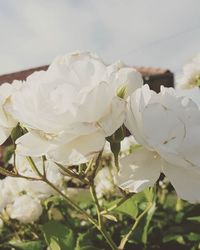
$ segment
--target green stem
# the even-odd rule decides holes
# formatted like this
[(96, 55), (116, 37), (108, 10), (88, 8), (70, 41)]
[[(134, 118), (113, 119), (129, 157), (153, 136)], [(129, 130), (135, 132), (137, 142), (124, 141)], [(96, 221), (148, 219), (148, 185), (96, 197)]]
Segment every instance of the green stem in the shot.
[(102, 233), (102, 234), (106, 240), (107, 242), (110, 246), (112, 250), (118, 250), (118, 248), (114, 242), (111, 238), (110, 236), (105, 229), (106, 228), (102, 228), (98, 230)]
[[(37, 167), (31, 157), (28, 157), (28, 159), (34, 171), (35, 170), (37, 172), (40, 177), (42, 177), (42, 181), (43, 181), (47, 184), (54, 190), (59, 194), (67, 201), (69, 205), (77, 211), (84, 215), (95, 227), (99, 230), (105, 239), (112, 249), (112, 250), (116, 250), (118, 249), (114, 242), (113, 241), (110, 236), (105, 229), (103, 225), (101, 216), (100, 211), (100, 206), (96, 195), (94, 183), (92, 178), (90, 183), (91, 184), (92, 195), (94, 199), (96, 205), (98, 217), (98, 222), (93, 218), (86, 212), (77, 204), (73, 201), (66, 195), (49, 181), (46, 177), (47, 176), (41, 175), (41, 174), (37, 168)], [(102, 152), (100, 152), (97, 158), (97, 166), (94, 170), (95, 172), (95, 174), (100, 163), (100, 158), (102, 154)], [(68, 172), (73, 178), (73, 176), (77, 178), (79, 176), (75, 173), (72, 173), (66, 169), (64, 170)], [(55, 164), (58, 166), (64, 168), (62, 165), (58, 164)], [(87, 183), (88, 185), (88, 180)]]
[(33, 157), (26, 157), (32, 169), (39, 177), (43, 178), (43, 176), (40, 172), (35, 164), (35, 163), (32, 158)]
[(95, 188), (94, 179), (96, 175), (96, 173), (100, 165), (100, 160), (102, 155), (102, 151), (101, 151), (98, 156), (96, 162), (96, 163), (91, 176), (93, 178), (90, 178), (90, 190), (92, 198), (95, 204), (98, 220), (98, 229), (104, 237), (105, 238), (107, 242), (110, 246), (112, 250), (116, 250), (118, 249), (116, 245), (112, 239), (110, 235), (106, 230), (104, 225), (103, 220), (101, 213), (101, 208), (97, 196)]
[(14, 171), (17, 175), (18, 172), (16, 164), (16, 154), (14, 150), (13, 159), (13, 163)]
[(96, 175), (98, 169), (100, 165), (100, 162), (103, 151), (100, 151), (96, 160), (96, 163), (92, 171), (92, 173), (90, 177), (88, 178), (93, 181)]
[(101, 210), (98, 199), (96, 194), (95, 185), (94, 187), (94, 182), (92, 182), (90, 188), (90, 192), (93, 200), (95, 204), (98, 218), (99, 227), (102, 227), (102, 221)]
[(67, 201), (70, 206), (81, 213), (87, 217), (87, 218), (93, 225), (98, 226), (97, 222), (86, 212), (81, 208), (73, 201), (66, 195), (55, 186), (47, 179), (42, 180), (46, 183), (53, 189), (58, 193)]
[(103, 222), (101, 211), (101, 209), (96, 193), (94, 182), (92, 181), (90, 188), (91, 195), (95, 204), (97, 213), (98, 221), (98, 228), (99, 230), (102, 234), (106, 240), (109, 245), (110, 245), (111, 249), (116, 250), (118, 249), (116, 245), (112, 239), (110, 235), (106, 230), (104, 225)]
[(40, 181), (42, 180), (38, 178), (25, 176), (18, 173), (13, 173), (15, 172), (9, 171), (7, 170), (2, 167), (0, 167), (0, 174), (4, 175), (5, 176), (9, 176), (15, 178), (21, 178), (29, 180)]
[(112, 240), (108, 233), (106, 232), (105, 228), (101, 225), (86, 212), (81, 208), (74, 202), (61, 191), (50, 182), (46, 179), (43, 181), (48, 184), (51, 187), (65, 199), (72, 208), (73, 206), (73, 208), (81, 213), (86, 216), (87, 219), (100, 231), (110, 246), (113, 250), (117, 250), (118, 249), (114, 242)]
[(93, 164), (94, 159), (91, 159), (87, 166), (87, 167), (84, 174), (85, 174), (86, 177), (88, 173), (91, 169)]
[(114, 163), (117, 170), (118, 173), (120, 169), (119, 164), (119, 159), (118, 154), (114, 154)]
[(66, 168), (60, 164), (55, 162), (56, 165), (64, 172), (69, 176), (73, 178), (75, 178), (79, 180), (83, 183), (88, 185), (89, 183), (89, 181), (76, 173), (71, 171), (72, 170), (70, 170)]
[(150, 203), (148, 207), (147, 205), (147, 208), (136, 218), (135, 222), (128, 233), (123, 237), (121, 241), (118, 249), (121, 250), (123, 250), (129, 238), (136, 228), (139, 223), (143, 217), (149, 210), (152, 206), (152, 203)]
[(46, 162), (45, 156), (42, 156), (42, 163), (43, 171), (43, 175), (46, 179), (46, 171), (45, 160)]

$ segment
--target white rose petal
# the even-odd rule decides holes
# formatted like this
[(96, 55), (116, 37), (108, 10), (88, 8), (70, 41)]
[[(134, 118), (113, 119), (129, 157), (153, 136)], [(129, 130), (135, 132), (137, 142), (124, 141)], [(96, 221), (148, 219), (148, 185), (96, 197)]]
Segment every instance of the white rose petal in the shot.
[(159, 177), (160, 175), (161, 164), (161, 160), (159, 156), (154, 152), (149, 151), (143, 148), (140, 148), (135, 151), (128, 156), (125, 157), (121, 159), (120, 164), (120, 170), (119, 174), (116, 178), (116, 182), (119, 187), (130, 192), (139, 192), (143, 190), (144, 188), (148, 187), (153, 186)]
[(178, 166), (173, 165), (166, 162), (165, 163), (163, 167), (163, 171), (166, 176), (170, 181), (174, 187), (179, 197), (192, 203), (199, 203), (200, 201), (200, 191), (199, 193), (200, 187), (200, 169), (182, 168)]
[(7, 208), (7, 211), (10, 217), (10, 218), (19, 220), (20, 222), (24, 223), (28, 223), (36, 221), (40, 216), (42, 213), (42, 207), (40, 203), (37, 199), (35, 199), (28, 195), (23, 195), (18, 197), (17, 197), (12, 205)]
[(20, 88), (21, 88), (22, 84), (21, 82), (15, 81), (12, 85), (7, 83), (2, 84), (0, 87), (0, 144), (1, 144), (9, 137), (12, 130), (17, 124), (17, 122), (11, 115), (9, 111), (8, 109), (7, 111), (7, 106), (10, 105), (10, 99), (12, 94)]

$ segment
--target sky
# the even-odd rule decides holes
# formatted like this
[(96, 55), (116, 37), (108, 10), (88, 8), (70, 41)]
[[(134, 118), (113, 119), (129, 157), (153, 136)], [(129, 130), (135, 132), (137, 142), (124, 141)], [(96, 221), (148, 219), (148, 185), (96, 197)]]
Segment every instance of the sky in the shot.
[(193, 57), (200, 52), (200, 0), (84, 0), (0, 0), (0, 75), (50, 63), (56, 57), (77, 50), (85, 50), (95, 52), (107, 63), (112, 63), (119, 59), (130, 65), (167, 68), (176, 73), (180, 72), (184, 64)]

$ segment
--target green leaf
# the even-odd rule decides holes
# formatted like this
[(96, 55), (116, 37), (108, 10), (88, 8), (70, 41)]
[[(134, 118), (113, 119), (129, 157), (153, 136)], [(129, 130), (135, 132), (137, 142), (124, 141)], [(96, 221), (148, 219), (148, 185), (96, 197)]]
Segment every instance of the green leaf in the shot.
[(146, 198), (148, 202), (152, 202), (154, 198), (154, 192), (153, 188), (148, 188), (143, 191), (143, 192), (145, 196), (145, 198)]
[(192, 217), (188, 217), (187, 220), (193, 221), (200, 222), (200, 216), (196, 216)]
[(103, 217), (107, 218), (107, 219), (112, 221), (117, 222), (117, 218), (113, 215), (111, 214), (104, 214)]
[(43, 249), (41, 241), (28, 241), (24, 242), (14, 241), (10, 241), (9, 244), (13, 247), (15, 247), (20, 250), (41, 250)]
[(186, 236), (189, 241), (200, 241), (200, 235), (196, 233), (190, 232), (192, 233), (190, 233), (187, 235)]
[[(133, 195), (133, 196), (123, 203), (118, 207), (113, 210), (113, 211), (125, 214), (130, 216), (135, 219), (137, 217), (138, 213), (138, 207), (143, 210), (145, 209), (149, 202), (150, 202), (153, 200), (154, 192), (153, 194), (153, 189), (146, 189), (144, 191)], [(120, 201), (120, 199), (115, 199), (117, 200), (110, 202), (112, 203), (105, 204), (106, 207), (111, 207)]]
[(52, 204), (55, 206), (61, 205), (60, 204), (62, 200), (63, 199), (59, 196), (54, 196), (47, 198), (43, 203), (43, 204), (47, 210)]
[(135, 201), (134, 197), (133, 197), (129, 199), (121, 205), (115, 209), (114, 210), (114, 211), (129, 215), (130, 216), (133, 218), (136, 218), (138, 213), (137, 203)]
[(88, 232), (81, 234), (80, 233), (77, 239), (76, 246), (75, 250), (101, 250), (101, 249), (94, 246), (92, 240), (90, 240), (94, 238), (93, 232), (89, 231)]
[(145, 217), (145, 224), (142, 235), (142, 241), (145, 245), (147, 242), (149, 227), (151, 221), (156, 209), (156, 206), (154, 202), (153, 204), (149, 210), (148, 211)]
[(75, 238), (73, 233), (71, 229), (68, 228), (64, 225), (56, 221), (54, 221), (52, 220), (45, 224), (42, 228), (44, 235), (46, 241), (51, 250), (74, 250), (75, 246)]
[(151, 207), (150, 207), (148, 211), (143, 217), (138, 224), (133, 234), (132, 235), (131, 239), (135, 242), (141, 242), (145, 244), (147, 243), (148, 235), (150, 225), (150, 221), (151, 222), (156, 209), (156, 206), (154, 202)]
[(185, 243), (184, 239), (182, 235), (168, 235), (163, 238), (163, 243), (165, 243), (169, 242), (174, 241), (180, 244), (185, 244)]

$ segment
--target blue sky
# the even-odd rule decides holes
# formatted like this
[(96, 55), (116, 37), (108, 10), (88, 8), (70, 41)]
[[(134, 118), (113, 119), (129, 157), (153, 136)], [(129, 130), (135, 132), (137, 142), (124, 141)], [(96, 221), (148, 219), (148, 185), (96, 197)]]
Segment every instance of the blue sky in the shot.
[(76, 50), (84, 50), (95, 51), (108, 63), (113, 62), (120, 59), (129, 65), (162, 67), (170, 69), (175, 72), (179, 72), (183, 64), (200, 52), (200, 0), (89, 0), (2, 0), (0, 3), (0, 74), (3, 74), (49, 63), (57, 56)]

